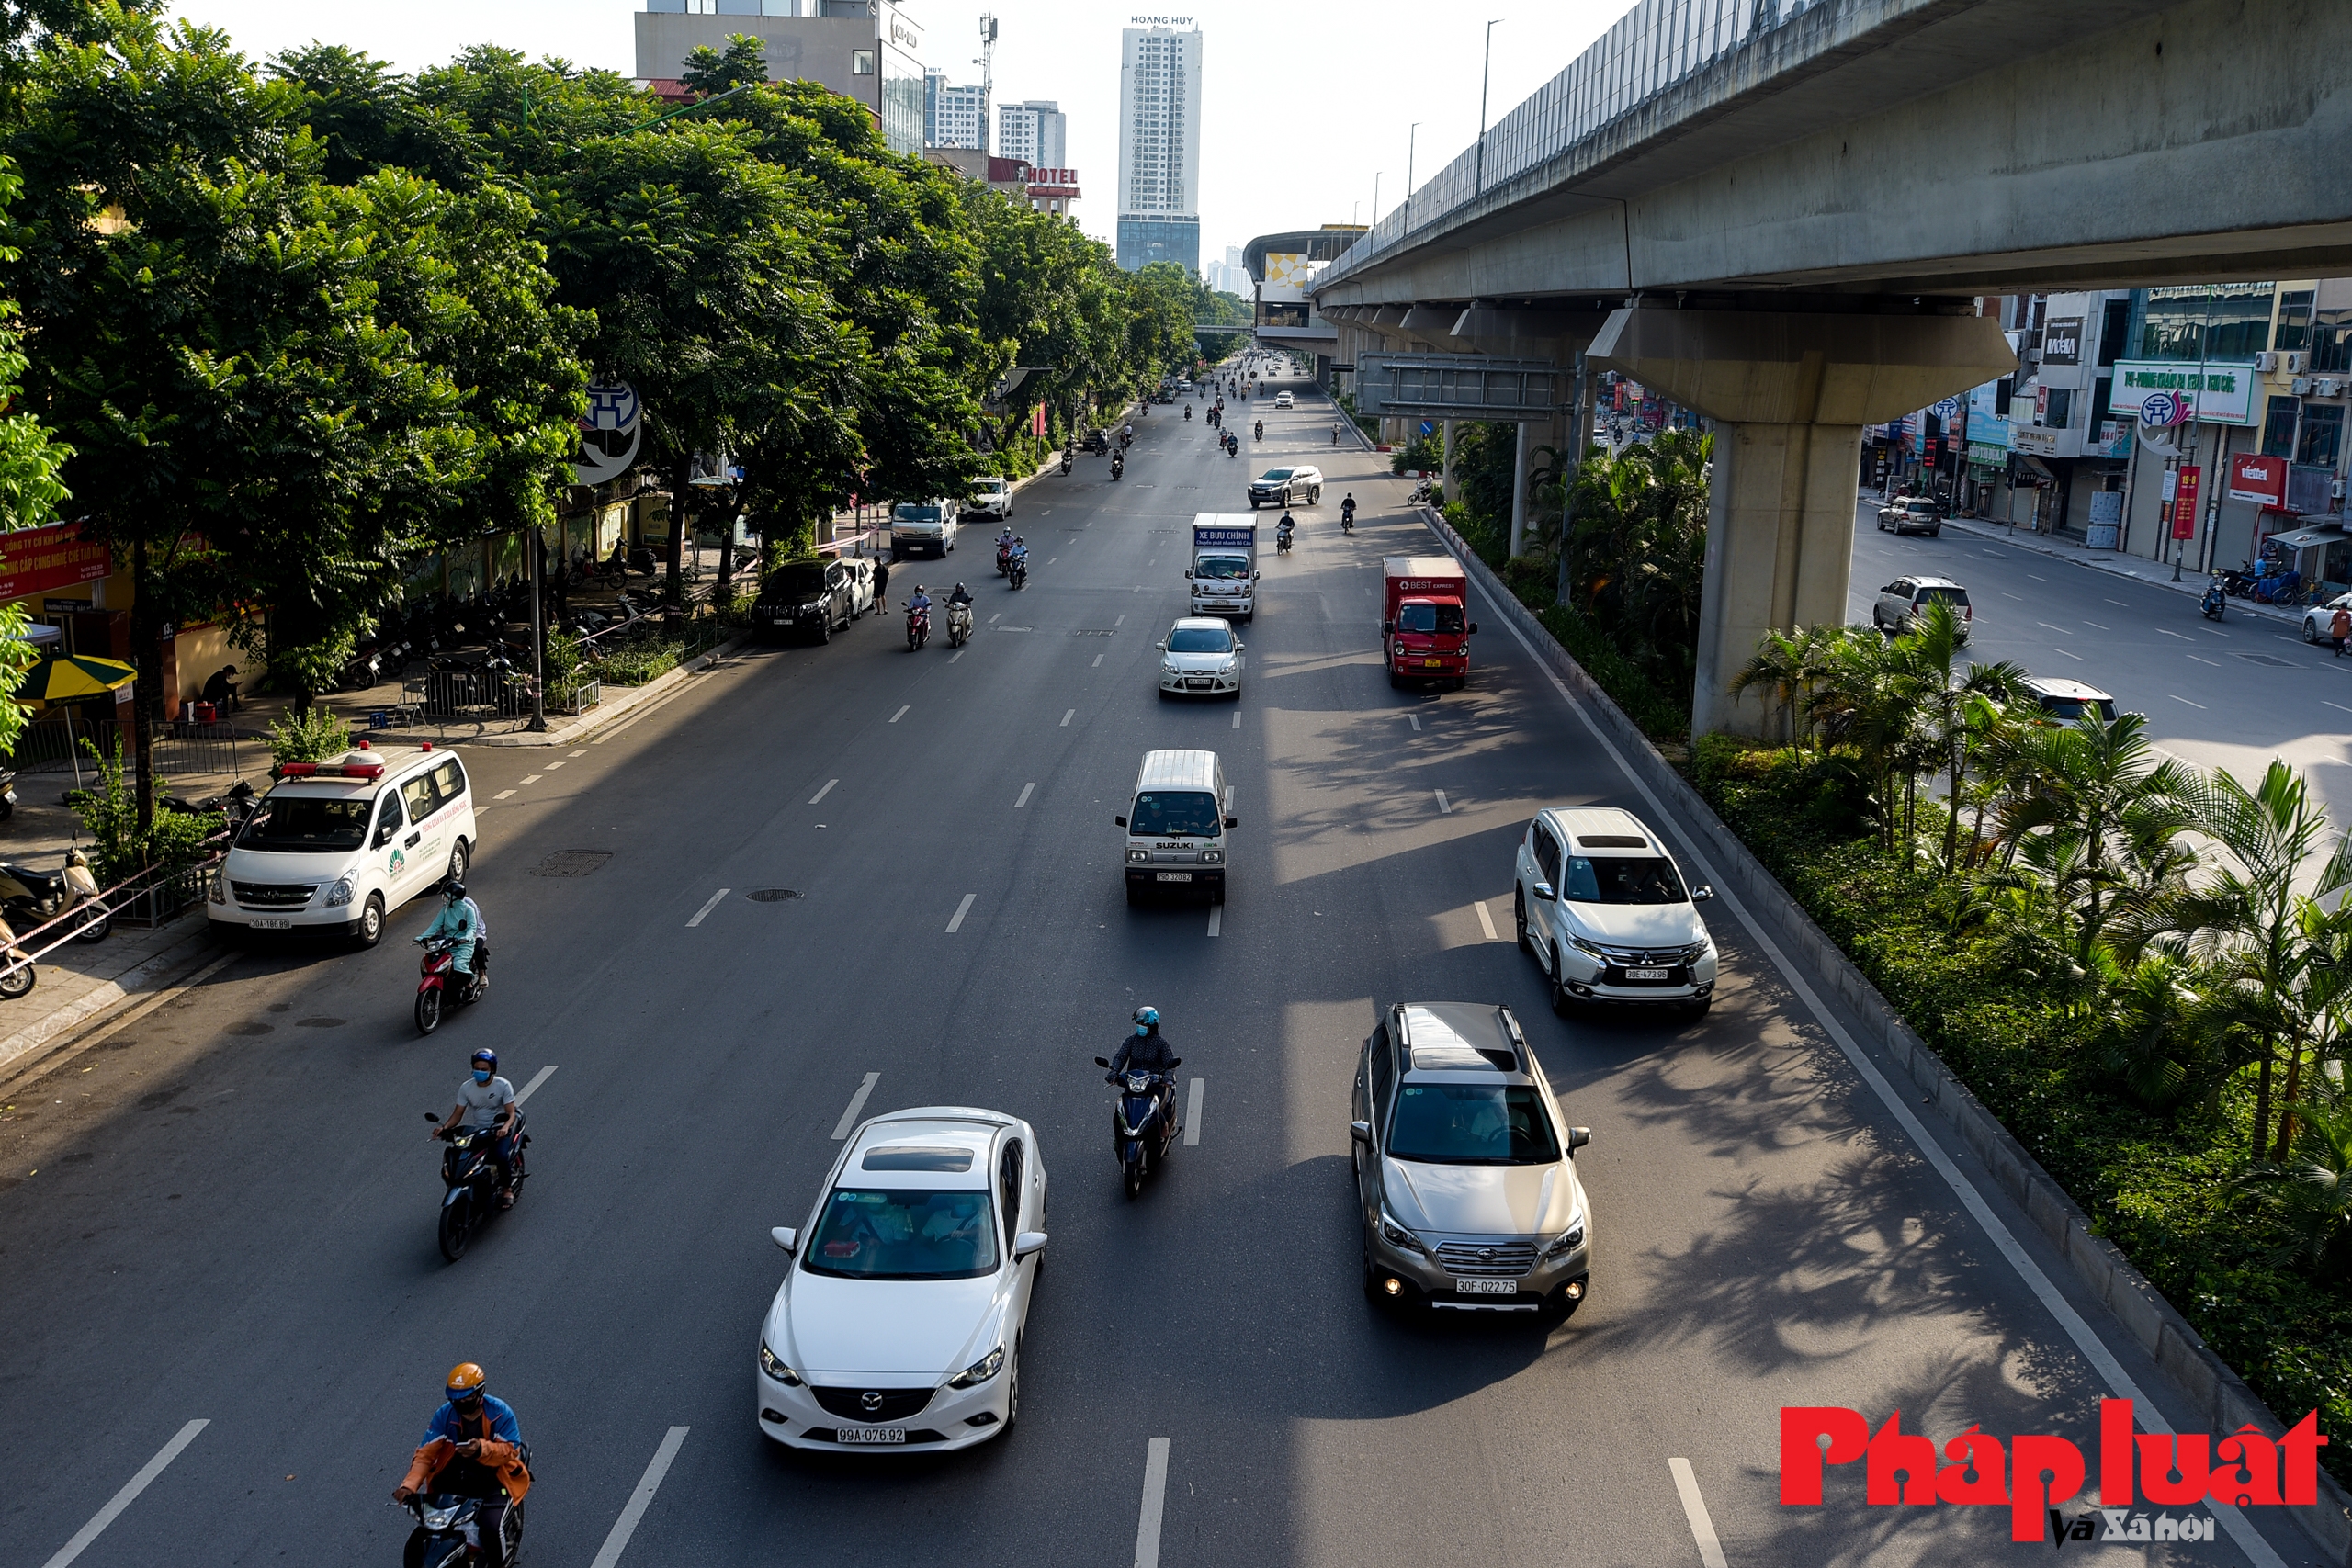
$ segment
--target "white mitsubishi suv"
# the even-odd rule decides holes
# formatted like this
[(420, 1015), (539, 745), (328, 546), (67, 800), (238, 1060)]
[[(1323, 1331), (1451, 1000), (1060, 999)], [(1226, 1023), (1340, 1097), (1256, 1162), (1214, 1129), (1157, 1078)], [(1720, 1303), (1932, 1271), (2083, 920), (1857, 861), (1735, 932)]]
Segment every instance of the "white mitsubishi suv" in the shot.
[(1707, 1011), (1717, 976), (1717, 951), (1695, 906), (1714, 897), (1711, 886), (1689, 887), (1672, 858), (1651, 830), (1631, 813), (1613, 808), (1545, 808), (1532, 819), (1516, 854), (1514, 911), (1518, 945), (1532, 953), (1548, 978), (1552, 1009), (1563, 1012), (1571, 1001), (1676, 1005), (1694, 1016)]

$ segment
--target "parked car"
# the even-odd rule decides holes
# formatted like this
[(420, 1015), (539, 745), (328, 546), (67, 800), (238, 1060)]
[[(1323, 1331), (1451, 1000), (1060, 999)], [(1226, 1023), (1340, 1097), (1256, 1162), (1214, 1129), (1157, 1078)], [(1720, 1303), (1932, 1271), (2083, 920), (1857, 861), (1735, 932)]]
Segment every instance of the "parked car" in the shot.
[(1878, 528), (1882, 531), (1892, 531), (1897, 534), (1922, 533), (1930, 537), (1939, 537), (1942, 517), (1935, 499), (1929, 497), (1907, 496), (1894, 498), (1879, 508), (1877, 515)]
[[(765, 641), (796, 635), (819, 643), (828, 642), (835, 631), (847, 629), (859, 612), (857, 567), (865, 563), (837, 560), (805, 560), (784, 562), (770, 573), (751, 612), (752, 632)], [(865, 589), (866, 603), (871, 604), (870, 577)]]
[(2067, 678), (2030, 676), (2019, 682), (2021, 688), (2047, 716), (2060, 723), (2074, 723), (2087, 708), (2110, 722), (2119, 716), (2115, 698), (2098, 688)]
[(957, 502), (945, 497), (925, 502), (900, 502), (892, 509), (892, 536), (894, 551), (901, 559), (927, 554), (943, 558), (954, 549), (959, 525)]
[(2331, 641), (2333, 615), (2338, 607), (2352, 609), (2352, 592), (2328, 599), (2325, 603), (2312, 605), (2306, 609), (2301, 616), (2301, 628), (2303, 640), (2314, 644)]
[(1678, 1006), (1694, 1016), (1709, 1010), (1718, 970), (1717, 950), (1696, 906), (1713, 897), (1712, 887), (1688, 886), (1671, 854), (1639, 818), (1621, 808), (1544, 808), (1532, 819), (1515, 855), (1514, 921), (1519, 947), (1533, 955), (1547, 978), (1552, 1007), (1560, 1012), (1574, 1001)]
[(1903, 577), (1882, 588), (1872, 608), (1872, 623), (1883, 631), (1899, 634), (1909, 629), (1928, 604), (1939, 600), (1951, 604), (1961, 618), (1961, 641), (1966, 643), (1973, 629), (1973, 609), (1966, 588), (1949, 579), (1931, 576)]
[(1252, 511), (1268, 504), (1288, 507), (1297, 504), (1318, 505), (1324, 479), (1317, 467), (1303, 466), (1271, 468), (1249, 485), (1249, 499)]
[(1045, 1235), (1047, 1180), (1033, 1127), (1010, 1114), (968, 1107), (938, 1106), (902, 1111), (867, 1120), (850, 1136), (802, 1226), (774, 1228), (771, 1237), (792, 1259), (762, 1323), (754, 1383), (757, 1429), (783, 1445), (827, 1452), (860, 1446), (940, 1450), (970, 1447), (1009, 1432), (1019, 1416), (1022, 1341)]
[(1509, 1008), (1487, 1003), (1429, 1002), (1392, 1006), (1363, 1047), (1353, 1087), (1351, 1134), (1360, 1206), (1363, 1291), (1374, 1304), (1424, 1304), (1433, 1309), (1569, 1314), (1585, 1299), (1589, 1280), (1591, 1213), (1573, 1156), (1590, 1142), (1589, 1129), (1566, 1125), (1542, 1067)]
[(1177, 620), (1169, 635), (1155, 645), (1163, 653), (1157, 689), (1163, 699), (1173, 695), (1229, 696), (1238, 702), (1240, 695), (1240, 654), (1244, 646), (1234, 637), (1231, 626), (1222, 618), (1190, 615)]
[(967, 515), (1001, 519), (1010, 518), (1012, 508), (1012, 493), (1009, 481), (1000, 477), (986, 477), (976, 481), (973, 495), (964, 509)]

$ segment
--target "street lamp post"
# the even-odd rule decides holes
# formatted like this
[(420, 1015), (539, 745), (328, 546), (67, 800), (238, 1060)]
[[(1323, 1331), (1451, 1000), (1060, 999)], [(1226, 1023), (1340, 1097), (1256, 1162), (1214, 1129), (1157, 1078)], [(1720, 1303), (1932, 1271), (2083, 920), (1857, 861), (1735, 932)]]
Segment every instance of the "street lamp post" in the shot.
[(1419, 122), (1413, 122), (1408, 130), (1408, 163), (1407, 183), (1407, 194), (1404, 203), (1403, 230), (1408, 233), (1410, 230), (1410, 199), (1413, 193), (1414, 151)]
[(1483, 193), (1483, 169), (1488, 101), (1487, 94), (1491, 64), (1491, 30), (1503, 18), (1494, 18), (1486, 23), (1485, 63), (1482, 67), (1482, 84), (1479, 135), (1476, 149), (1475, 195)]

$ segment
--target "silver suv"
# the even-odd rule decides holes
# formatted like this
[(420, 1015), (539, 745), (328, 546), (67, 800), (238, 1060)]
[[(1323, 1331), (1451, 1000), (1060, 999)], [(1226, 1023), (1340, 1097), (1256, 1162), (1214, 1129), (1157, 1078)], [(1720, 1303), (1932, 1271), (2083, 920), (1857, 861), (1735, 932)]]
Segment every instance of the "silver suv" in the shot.
[(1589, 1281), (1590, 1217), (1572, 1153), (1589, 1143), (1589, 1129), (1563, 1125), (1551, 1088), (1510, 1010), (1491, 1003), (1430, 1002), (1393, 1006), (1363, 1046), (1354, 1084), (1351, 1134), (1362, 1223), (1363, 1290), (1374, 1304), (1424, 1304), (1437, 1309), (1549, 1313), (1563, 1319), (1583, 1301)]
[(1515, 856), (1514, 917), (1518, 944), (1545, 971), (1553, 1010), (1565, 1012), (1572, 1002), (1677, 1006), (1694, 1016), (1708, 1010), (1718, 975), (1718, 953), (1695, 906), (1714, 897), (1711, 887), (1687, 886), (1675, 861), (1644, 822), (1620, 808), (1553, 808), (1543, 809), (1529, 825)]

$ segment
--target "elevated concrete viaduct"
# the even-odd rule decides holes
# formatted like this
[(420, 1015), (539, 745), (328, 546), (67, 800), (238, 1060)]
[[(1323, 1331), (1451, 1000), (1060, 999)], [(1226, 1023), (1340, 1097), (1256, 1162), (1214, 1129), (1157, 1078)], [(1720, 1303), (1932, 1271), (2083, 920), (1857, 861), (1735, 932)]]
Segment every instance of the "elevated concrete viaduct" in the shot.
[[(1843, 618), (1861, 430), (2005, 373), (2016, 363), (1994, 322), (1973, 312), (1979, 294), (2335, 274), (2352, 262), (2352, 3), (2326, 0), (1643, 0), (1611, 32), (1350, 248), (1316, 280), (1316, 306), (1381, 388), (1385, 358), (1442, 354), (1617, 369), (1719, 423), (1693, 730), (1762, 730), (1767, 712), (1726, 689), (1765, 629)], [(1428, 400), (1365, 412), (1440, 413)], [(1544, 420), (1521, 420), (1523, 450)]]

